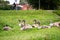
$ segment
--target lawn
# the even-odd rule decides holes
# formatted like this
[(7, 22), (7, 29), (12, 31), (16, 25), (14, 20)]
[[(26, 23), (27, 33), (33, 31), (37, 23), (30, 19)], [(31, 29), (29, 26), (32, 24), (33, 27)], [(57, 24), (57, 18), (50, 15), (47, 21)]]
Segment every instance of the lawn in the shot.
[[(19, 21), (18, 23), (19, 18), (21, 20), (25, 19), (23, 20), (26, 20), (26, 22), (32, 25), (33, 24), (33, 20), (36, 19), (40, 21), (41, 23), (41, 25), (49, 25), (51, 19), (53, 22), (60, 21), (60, 16), (59, 16), (56, 14), (52, 12), (50, 12), (46, 10), (31, 10), (25, 11), (11, 10), (0, 10), (0, 40), (60, 40), (60, 28), (54, 27), (49, 29), (45, 28), (47, 29), (39, 29), (35, 28), (29, 29), (22, 31), (21, 32), (19, 25), (18, 27)], [(7, 24), (11, 27), (12, 27), (13, 30), (6, 31), (2, 30), (3, 26), (6, 25)]]

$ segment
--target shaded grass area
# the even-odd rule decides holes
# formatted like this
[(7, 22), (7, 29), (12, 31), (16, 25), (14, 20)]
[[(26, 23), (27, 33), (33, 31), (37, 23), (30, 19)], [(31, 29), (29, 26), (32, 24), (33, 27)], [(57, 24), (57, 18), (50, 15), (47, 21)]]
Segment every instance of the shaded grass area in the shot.
[[(39, 29), (39, 30), (36, 28), (29, 29), (22, 31), (20, 31), (20, 27), (18, 26), (19, 22), (18, 24), (18, 19), (22, 19), (20, 20), (25, 19), (26, 21), (26, 22), (32, 25), (33, 23), (33, 19), (36, 19), (40, 21), (41, 23), (41, 25), (49, 25), (51, 19), (53, 22), (59, 21), (60, 21), (60, 20), (59, 16), (51, 12), (47, 12), (46, 10), (33, 10), (29, 11), (31, 10), (25, 11), (18, 11), (12, 10), (14, 11), (10, 10), (7, 11), (6, 9), (6, 11), (0, 10), (0, 40), (60, 40), (60, 29), (56, 27), (54, 27), (50, 29)], [(7, 24), (11, 27), (12, 27), (13, 30), (7, 31), (2, 30), (3, 26), (6, 25)]]
[(54, 12), (54, 13), (60, 16), (60, 10), (56, 10), (52, 12)]
[(20, 30), (16, 31), (18, 30), (12, 31), (6, 31), (2, 32), (2, 35), (0, 32), (0, 39), (3, 40), (59, 40), (60, 38), (60, 31), (59, 33), (60, 29), (56, 28), (52, 28), (50, 29), (42, 29), (38, 30), (36, 29), (32, 30), (34, 29), (31, 30), (19, 31)]

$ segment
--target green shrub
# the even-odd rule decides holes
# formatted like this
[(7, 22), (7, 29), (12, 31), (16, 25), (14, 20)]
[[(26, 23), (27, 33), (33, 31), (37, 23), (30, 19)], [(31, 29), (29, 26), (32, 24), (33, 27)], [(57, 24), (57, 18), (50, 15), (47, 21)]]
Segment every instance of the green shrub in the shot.
[(10, 10), (11, 8), (11, 6), (9, 5), (2, 6), (1, 4), (0, 9), (1, 10)]

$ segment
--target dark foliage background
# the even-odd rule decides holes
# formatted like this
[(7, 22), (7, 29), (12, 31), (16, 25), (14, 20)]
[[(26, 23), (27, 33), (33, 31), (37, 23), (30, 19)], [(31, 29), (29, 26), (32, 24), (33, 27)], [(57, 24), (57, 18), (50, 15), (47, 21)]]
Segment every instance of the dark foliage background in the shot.
[[(60, 0), (40, 0), (40, 8), (43, 9), (50, 9), (54, 10), (55, 9), (59, 9), (60, 4)], [(39, 0), (29, 0), (29, 2), (32, 6), (33, 4), (33, 7), (38, 9), (39, 7)]]

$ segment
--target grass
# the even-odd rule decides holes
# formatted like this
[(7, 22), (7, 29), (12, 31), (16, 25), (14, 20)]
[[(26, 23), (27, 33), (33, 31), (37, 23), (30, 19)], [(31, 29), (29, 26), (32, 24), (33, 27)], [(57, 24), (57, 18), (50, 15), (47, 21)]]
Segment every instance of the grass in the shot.
[[(51, 21), (55, 22), (60, 20), (60, 16), (57, 15), (51, 12), (49, 12), (45, 10), (33, 10), (29, 11), (31, 10), (25, 11), (19, 11), (11, 10), (7, 10), (3, 11), (5, 10), (0, 10), (0, 40), (60, 40), (60, 29), (56, 27), (50, 28), (52, 29), (46, 29), (48, 28), (44, 29), (39, 29), (35, 28), (29, 29), (22, 31), (21, 31), (19, 26), (18, 25), (18, 19), (22, 19), (20, 20), (24, 19), (28, 22), (26, 23), (32, 24), (33, 22), (32, 23), (33, 19), (41, 20), (40, 21), (42, 26), (43, 25), (47, 25), (51, 22), (48, 21), (53, 20)], [(6, 31), (2, 30), (3, 26), (6, 25), (7, 24), (11, 27), (12, 27), (13, 30)]]

